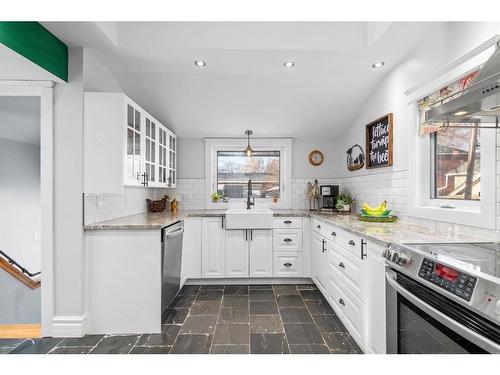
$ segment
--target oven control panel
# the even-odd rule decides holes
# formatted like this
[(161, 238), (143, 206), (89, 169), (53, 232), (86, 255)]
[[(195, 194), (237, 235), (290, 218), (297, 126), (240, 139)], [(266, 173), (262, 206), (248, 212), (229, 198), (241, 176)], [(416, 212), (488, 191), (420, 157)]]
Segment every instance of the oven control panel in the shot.
[(419, 272), (419, 277), (420, 277), (434, 284), (459, 297), (469, 302), (471, 299), (477, 279), (474, 277), (428, 258), (423, 259)]

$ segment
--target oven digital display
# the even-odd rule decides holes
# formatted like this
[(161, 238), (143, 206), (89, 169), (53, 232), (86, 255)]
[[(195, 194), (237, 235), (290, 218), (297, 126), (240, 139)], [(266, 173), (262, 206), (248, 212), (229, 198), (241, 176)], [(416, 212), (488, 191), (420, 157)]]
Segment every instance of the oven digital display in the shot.
[(437, 262), (434, 268), (434, 274), (443, 279), (451, 282), (455, 282), (459, 275), (459, 272), (453, 269), (438, 263)]
[(424, 258), (421, 265), (418, 276), (446, 290), (451, 293), (468, 301), (470, 301), (477, 281), (478, 280), (474, 277), (447, 266), (436, 262), (432, 259)]

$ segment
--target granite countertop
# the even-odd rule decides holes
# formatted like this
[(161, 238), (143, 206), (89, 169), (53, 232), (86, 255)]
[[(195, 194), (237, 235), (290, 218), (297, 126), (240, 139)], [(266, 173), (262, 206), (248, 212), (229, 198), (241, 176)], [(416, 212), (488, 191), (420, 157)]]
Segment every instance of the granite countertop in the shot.
[(397, 244), (415, 242), (471, 242), (484, 241), (484, 239), (473, 236), (463, 235), (459, 238), (454, 238), (435, 235), (430, 228), (400, 221), (393, 223), (377, 223), (360, 221), (355, 214), (346, 215), (330, 213), (312, 212), (311, 217), (316, 218), (339, 227), (347, 231), (384, 246), (391, 244)]
[[(160, 213), (145, 213), (104, 221), (93, 224), (84, 225), (84, 230), (116, 230), (139, 229), (160, 229), (179, 221), (187, 217), (221, 217), (225, 215), (225, 210), (179, 210), (174, 214), (167, 211)], [(309, 217), (311, 213), (307, 210), (273, 210), (274, 217)]]
[[(436, 236), (429, 228), (400, 221), (395, 223), (381, 223), (361, 222), (355, 214), (343, 215), (333, 213), (311, 212), (307, 210), (273, 210), (274, 217), (313, 217), (341, 228), (356, 235), (385, 246), (392, 243), (397, 244), (404, 242), (472, 242), (485, 240), (477, 237), (464, 235), (459, 238)], [(140, 229), (160, 229), (175, 223), (188, 217), (223, 217), (226, 210), (179, 210), (174, 214), (169, 212), (157, 213), (144, 213), (115, 219), (84, 226), (84, 230), (117, 230)]]

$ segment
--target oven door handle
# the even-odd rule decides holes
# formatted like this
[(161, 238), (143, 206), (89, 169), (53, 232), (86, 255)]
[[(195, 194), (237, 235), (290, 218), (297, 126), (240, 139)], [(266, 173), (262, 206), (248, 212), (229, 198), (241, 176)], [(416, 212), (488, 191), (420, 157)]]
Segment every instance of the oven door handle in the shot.
[(444, 325), (483, 349), (492, 353), (500, 353), (500, 345), (482, 336), (457, 322), (414, 295), (401, 285), (392, 277), (390, 273), (386, 272), (386, 279), (389, 285), (398, 293), (429, 315)]

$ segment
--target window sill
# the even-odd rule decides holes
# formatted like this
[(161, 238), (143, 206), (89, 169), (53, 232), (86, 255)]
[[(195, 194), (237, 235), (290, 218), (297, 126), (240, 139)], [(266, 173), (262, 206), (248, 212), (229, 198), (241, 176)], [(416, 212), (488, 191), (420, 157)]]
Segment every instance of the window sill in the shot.
[(421, 206), (410, 207), (408, 215), (424, 219), (440, 221), (467, 226), (478, 227), (488, 229), (496, 229), (496, 225), (495, 210), (486, 210), (479, 206), (473, 207), (468, 207), (458, 206), (454, 208), (445, 208), (437, 206), (425, 205), (419, 205)]

